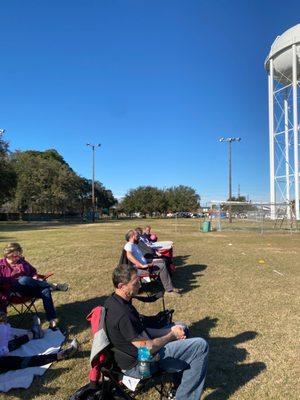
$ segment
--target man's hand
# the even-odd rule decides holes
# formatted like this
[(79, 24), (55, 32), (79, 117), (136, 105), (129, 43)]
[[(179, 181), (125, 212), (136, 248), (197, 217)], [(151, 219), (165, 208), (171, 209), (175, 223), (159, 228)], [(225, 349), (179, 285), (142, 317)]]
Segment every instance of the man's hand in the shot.
[(149, 267), (153, 267), (153, 262), (149, 263), (147, 265), (148, 269)]
[(171, 327), (171, 331), (176, 338), (178, 340), (182, 340), (186, 339), (185, 331), (184, 330), (183, 326), (179, 325), (176, 325)]
[(148, 264), (143, 264), (145, 265), (141, 264), (140, 265), (139, 267), (138, 265), (138, 269), (148, 269)]

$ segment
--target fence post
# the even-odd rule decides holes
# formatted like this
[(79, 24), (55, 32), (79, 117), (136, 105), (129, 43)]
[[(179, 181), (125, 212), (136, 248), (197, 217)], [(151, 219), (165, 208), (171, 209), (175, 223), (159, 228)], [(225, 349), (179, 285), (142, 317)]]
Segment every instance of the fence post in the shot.
[(222, 231), (221, 224), (221, 203), (219, 203), (218, 206), (218, 214), (219, 212), (218, 219), (218, 226), (217, 230), (220, 231)]

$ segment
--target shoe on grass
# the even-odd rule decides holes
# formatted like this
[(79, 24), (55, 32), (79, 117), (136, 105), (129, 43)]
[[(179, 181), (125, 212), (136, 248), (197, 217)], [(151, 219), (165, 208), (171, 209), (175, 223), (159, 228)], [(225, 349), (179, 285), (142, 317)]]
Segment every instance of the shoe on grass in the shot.
[(33, 318), (33, 323), (31, 329), (32, 334), (33, 332), (33, 339), (39, 339), (44, 337), (44, 332), (41, 327), (41, 323), (40, 319), (36, 314)]
[(79, 344), (76, 338), (74, 339), (73, 339), (69, 346), (65, 349), (60, 351), (58, 354), (58, 359), (61, 360), (68, 359), (72, 357), (79, 349)]
[(58, 284), (60, 283), (54, 285), (54, 290), (57, 291), (61, 291), (65, 292), (69, 290), (69, 284), (67, 283)]

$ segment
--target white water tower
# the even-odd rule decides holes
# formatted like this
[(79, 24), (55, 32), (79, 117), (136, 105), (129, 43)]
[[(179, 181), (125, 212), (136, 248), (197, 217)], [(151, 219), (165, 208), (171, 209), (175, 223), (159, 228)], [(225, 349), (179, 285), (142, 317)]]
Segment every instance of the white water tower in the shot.
[[(283, 203), (287, 203), (287, 218), (295, 217), (300, 221), (299, 200), (299, 128), (298, 113), (299, 105), (300, 61), (300, 24), (297, 25), (289, 29), (275, 39), (265, 63), (265, 67), (268, 73), (269, 107), (269, 137), (270, 159), (270, 188), (271, 218), (276, 219), (276, 204)], [(295, 207), (288, 206), (294, 199)]]

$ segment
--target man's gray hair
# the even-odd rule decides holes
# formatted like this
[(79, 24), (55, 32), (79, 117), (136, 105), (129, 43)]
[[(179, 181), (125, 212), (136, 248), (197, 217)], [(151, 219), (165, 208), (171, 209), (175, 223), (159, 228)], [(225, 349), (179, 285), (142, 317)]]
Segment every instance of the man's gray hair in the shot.
[(133, 274), (137, 274), (137, 270), (135, 266), (125, 264), (121, 264), (116, 267), (113, 272), (112, 276), (112, 280), (115, 288), (117, 288), (119, 283), (121, 283), (125, 284), (129, 283), (131, 279)]

